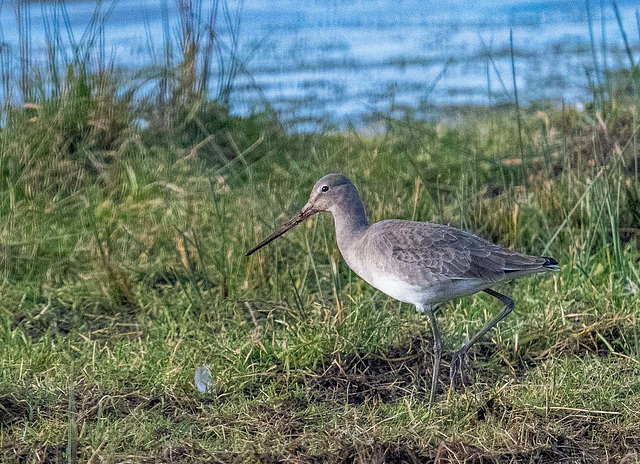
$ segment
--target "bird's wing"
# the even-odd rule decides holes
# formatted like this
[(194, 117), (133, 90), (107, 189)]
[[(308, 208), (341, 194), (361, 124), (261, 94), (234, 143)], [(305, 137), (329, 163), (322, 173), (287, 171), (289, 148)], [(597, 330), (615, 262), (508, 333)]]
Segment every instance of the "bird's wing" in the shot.
[(494, 244), (474, 235), (452, 227), (436, 224), (421, 222), (390, 220), (374, 224), (370, 244), (387, 259), (401, 268), (409, 266), (416, 272), (428, 275), (432, 279), (444, 278), (449, 279), (480, 279), (488, 281), (501, 281), (509, 272), (528, 271), (534, 272), (543, 267), (546, 259), (521, 254)]

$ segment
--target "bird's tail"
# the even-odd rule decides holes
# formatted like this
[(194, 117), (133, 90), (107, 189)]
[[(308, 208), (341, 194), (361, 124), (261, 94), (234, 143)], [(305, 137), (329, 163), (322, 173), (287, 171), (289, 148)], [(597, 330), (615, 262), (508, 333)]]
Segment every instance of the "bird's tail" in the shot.
[(544, 268), (550, 271), (560, 271), (560, 267), (558, 263), (554, 258), (548, 257), (543, 257), (541, 258), (545, 259), (545, 263), (543, 265)]

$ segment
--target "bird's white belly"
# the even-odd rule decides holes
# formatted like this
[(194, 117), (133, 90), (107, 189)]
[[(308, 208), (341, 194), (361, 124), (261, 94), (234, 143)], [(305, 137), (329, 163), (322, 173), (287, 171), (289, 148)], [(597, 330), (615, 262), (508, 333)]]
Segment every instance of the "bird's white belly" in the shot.
[(392, 275), (378, 275), (368, 279), (364, 279), (374, 287), (379, 290), (395, 299), (408, 303), (415, 304), (421, 304), (428, 295), (429, 291), (421, 286), (412, 285)]
[(387, 274), (381, 274), (365, 280), (374, 287), (397, 300), (419, 306), (424, 305), (434, 304), (477, 292), (486, 287), (486, 283), (473, 279), (456, 279), (445, 282), (438, 282), (431, 285), (413, 285), (395, 276)]

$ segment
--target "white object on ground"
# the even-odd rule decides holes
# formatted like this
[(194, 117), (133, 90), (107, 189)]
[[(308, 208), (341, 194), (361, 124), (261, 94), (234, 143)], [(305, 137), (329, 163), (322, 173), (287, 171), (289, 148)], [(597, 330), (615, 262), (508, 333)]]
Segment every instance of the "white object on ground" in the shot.
[(209, 365), (201, 365), (196, 369), (194, 379), (196, 388), (200, 393), (204, 394), (212, 391), (215, 385), (215, 383), (212, 379), (211, 371)]

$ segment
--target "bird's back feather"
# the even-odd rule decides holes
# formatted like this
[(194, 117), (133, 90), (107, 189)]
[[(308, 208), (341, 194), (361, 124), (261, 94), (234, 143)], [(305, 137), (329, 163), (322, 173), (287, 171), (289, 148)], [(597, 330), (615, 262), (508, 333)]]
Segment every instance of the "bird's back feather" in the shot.
[(397, 220), (386, 220), (371, 225), (362, 238), (366, 244), (363, 248), (369, 256), (364, 258), (376, 262), (376, 267), (415, 284), (461, 279), (480, 280), (486, 282), (487, 286), (493, 283), (557, 268), (557, 262), (549, 258), (531, 256), (513, 251), (456, 228), (433, 223)]

